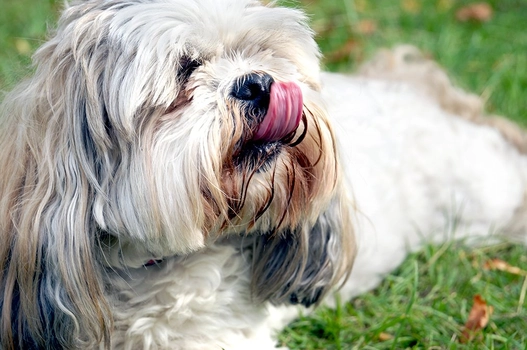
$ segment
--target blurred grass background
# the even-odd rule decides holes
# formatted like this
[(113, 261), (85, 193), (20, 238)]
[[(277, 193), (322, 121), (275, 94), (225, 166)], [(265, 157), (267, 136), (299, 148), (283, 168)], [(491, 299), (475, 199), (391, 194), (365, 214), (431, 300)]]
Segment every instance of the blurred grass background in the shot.
[[(305, 0), (301, 3), (312, 16), (312, 25), (319, 34), (319, 44), (328, 58), (326, 62), (328, 68), (334, 70), (348, 70), (372, 55), (379, 47), (390, 47), (398, 43), (411, 43), (418, 47), (442, 65), (447, 68), (455, 82), (462, 87), (481, 95), (487, 102), (488, 112), (501, 114), (527, 125), (527, 104), (525, 96), (527, 89), (527, 0), (490, 0), (483, 3), (471, 0)], [(473, 4), (479, 4), (479, 15), (487, 18), (476, 20), (478, 13), (473, 14), (472, 19), (462, 21), (458, 19), (459, 12)], [(491, 13), (485, 16), (485, 7), (489, 8)]]
[(30, 58), (32, 53), (45, 39), (48, 26), (52, 28), (57, 17), (63, 1), (55, 0), (0, 0), (0, 89), (5, 90), (13, 86), (13, 84), (24, 76), (28, 74), (28, 67), (30, 63)]
[[(466, 249), (458, 242), (442, 246), (431, 246), (411, 256), (375, 290), (335, 309), (320, 309), (309, 317), (303, 317), (279, 335), (280, 343), (294, 349), (527, 349), (527, 313), (525, 299), (527, 288), (527, 259), (525, 247), (503, 244), (490, 248)], [(483, 4), (491, 13), (473, 14), (471, 19), (460, 21), (458, 12), (477, 2), (466, 0), (316, 0), (289, 1), (279, 1), (291, 6), (304, 8), (310, 15), (312, 26), (318, 34), (317, 39), (325, 55), (324, 66), (329, 70), (351, 71), (380, 47), (390, 47), (398, 43), (412, 43), (449, 70), (453, 80), (462, 87), (478, 94), (487, 100), (487, 112), (504, 115), (527, 126), (527, 0), (488, 0)], [(62, 0), (0, 0), (0, 90), (6, 91), (30, 71), (30, 55), (45, 39), (47, 26), (53, 28)], [(494, 310), (487, 327), (476, 334), (470, 342), (462, 344), (459, 340), (476, 294), (480, 294)], [(521, 270), (517, 273), (484, 269), (485, 263), (497, 257)]]

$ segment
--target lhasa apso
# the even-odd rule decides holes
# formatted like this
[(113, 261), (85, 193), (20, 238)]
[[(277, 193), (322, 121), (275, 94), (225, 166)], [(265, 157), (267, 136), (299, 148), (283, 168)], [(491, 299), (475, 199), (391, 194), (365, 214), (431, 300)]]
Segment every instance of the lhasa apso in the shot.
[(336, 289), (347, 299), (372, 287), (424, 241), (440, 241), (452, 235), (479, 237), (503, 230), (520, 236), (525, 232), (527, 172), (524, 132), (500, 119), (482, 119), (479, 100), (453, 87), (439, 68), (408, 46), (382, 53), (354, 77), (320, 73), (319, 52), (302, 11), (246, 0), (92, 0), (75, 2), (65, 9), (54, 34), (35, 54), (35, 73), (6, 97), (2, 109), (0, 148), (0, 217), (1, 349), (77, 349), (99, 348), (136, 349), (274, 349), (274, 335), (304, 307), (331, 302)]

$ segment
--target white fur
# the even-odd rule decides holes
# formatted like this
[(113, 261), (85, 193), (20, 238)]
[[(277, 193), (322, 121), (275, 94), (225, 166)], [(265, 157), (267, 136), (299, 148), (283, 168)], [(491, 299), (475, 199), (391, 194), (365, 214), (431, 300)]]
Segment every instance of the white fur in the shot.
[(346, 166), (346, 175), (356, 202), (357, 210), (355, 224), (358, 237), (358, 253), (351, 278), (344, 288), (343, 294), (354, 296), (374, 287), (382, 277), (400, 264), (408, 252), (419, 248), (425, 242), (439, 242), (471, 236), (473, 242), (481, 241), (478, 237), (505, 233), (513, 221), (513, 217), (524, 203), (527, 175), (527, 159), (494, 128), (474, 124), (446, 111), (433, 101), (405, 83), (326, 74), (324, 93), (341, 148), (342, 161)]
[[(522, 206), (526, 187), (527, 159), (505, 140), (497, 130), (484, 126), (476, 125), (445, 112), (435, 103), (403, 83), (375, 80), (332, 74), (323, 74), (324, 95), (337, 132), (342, 161), (346, 166), (346, 175), (357, 210), (352, 209), (358, 236), (358, 253), (351, 277), (338, 293), (346, 300), (374, 288), (384, 276), (398, 266), (409, 252), (417, 249), (427, 242), (443, 242), (448, 239), (491, 236), (508, 227), (516, 211)], [(275, 307), (269, 304), (259, 305), (252, 302), (248, 290), (249, 272), (240, 253), (228, 246), (216, 247), (177, 261), (169, 261), (154, 274), (138, 272), (137, 280), (130, 286), (135, 296), (127, 303), (116, 305), (120, 340), (132, 350), (136, 344), (149, 344), (144, 348), (163, 349), (274, 349), (274, 334), (299, 312), (308, 312), (296, 307)]]

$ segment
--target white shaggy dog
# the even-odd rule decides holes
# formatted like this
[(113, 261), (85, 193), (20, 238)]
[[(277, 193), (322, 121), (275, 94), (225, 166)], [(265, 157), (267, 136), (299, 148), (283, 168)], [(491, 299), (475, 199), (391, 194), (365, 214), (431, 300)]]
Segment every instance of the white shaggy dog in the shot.
[(442, 241), (450, 235), (479, 237), (502, 231), (524, 236), (527, 158), (522, 153), (525, 137), (520, 130), (498, 119), (482, 119), (478, 100), (452, 87), (440, 69), (409, 47), (387, 52), (363, 68), (361, 77), (320, 74), (318, 49), (302, 12), (248, 0), (90, 0), (73, 3), (64, 11), (54, 36), (35, 53), (36, 73), (7, 96), (2, 107), (0, 143), (0, 292), (0, 344), (2, 349), (116, 348), (126, 349), (273, 349), (275, 332), (292, 319), (300, 308), (331, 300), (331, 294), (344, 282), (340, 292), (346, 299), (371, 288), (424, 241)]

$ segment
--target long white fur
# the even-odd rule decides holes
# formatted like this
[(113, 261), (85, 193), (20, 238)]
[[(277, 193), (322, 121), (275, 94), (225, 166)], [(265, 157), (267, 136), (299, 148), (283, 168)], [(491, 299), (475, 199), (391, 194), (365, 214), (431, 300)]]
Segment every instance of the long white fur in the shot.
[(329, 74), (324, 76), (326, 101), (333, 120), (342, 151), (342, 162), (347, 166), (346, 173), (358, 209), (355, 222), (359, 248), (351, 278), (344, 288), (346, 294), (354, 296), (375, 286), (382, 276), (400, 264), (408, 252), (418, 249), (425, 242), (443, 242), (447, 240), (467, 238), (474, 244), (490, 243), (489, 237), (505, 233), (516, 235), (511, 226), (514, 217), (521, 209), (525, 199), (527, 174), (527, 158), (502, 136), (499, 130), (486, 126), (477, 125), (447, 112), (425, 95), (406, 83), (372, 79), (354, 78)]
[[(106, 265), (123, 269), (104, 271), (105, 292), (115, 325), (110, 334), (113, 349), (274, 349), (276, 332), (304, 310), (296, 306), (279, 306), (255, 300), (251, 292), (251, 270), (242, 240), (215, 242), (202, 233), (205, 211), (197, 197), (202, 185), (196, 178), (205, 179), (214, 198), (223, 196), (219, 179), (222, 143), (234, 127), (225, 128), (222, 107), (216, 101), (225, 98), (233, 78), (257, 70), (301, 85), (307, 103), (328, 114), (332, 127), (323, 129), (324, 142), (332, 143), (330, 131), (335, 131), (339, 165), (344, 171), (343, 187), (322, 192), (303, 217), (306, 222), (325, 209), (337, 190), (352, 200), (346, 210), (352, 219), (358, 247), (352, 274), (339, 292), (346, 300), (375, 287), (385, 275), (401, 263), (407, 253), (430, 241), (437, 242), (469, 236), (475, 241), (523, 227), (527, 173), (527, 159), (499, 130), (460, 118), (431, 96), (416, 90), (411, 78), (406, 85), (404, 71), (396, 80), (319, 73), (319, 52), (299, 10), (264, 7), (250, 0), (186, 0), (124, 1), (114, 1), (116, 8), (125, 3), (137, 3), (97, 18), (101, 23), (88, 22), (100, 11), (76, 6), (66, 9), (65, 18), (79, 18), (90, 25), (69, 28), (66, 22), (52, 43), (55, 50), (68, 49), (72, 40), (106, 26), (99, 39), (117, 38), (123, 49), (138, 47), (133, 64), (117, 60), (114, 66), (84, 66), (87, 72), (113, 71), (104, 92), (86, 91), (89, 99), (101, 92), (110, 116), (120, 116), (112, 121), (129, 168), (119, 170), (112, 179), (97, 185), (92, 215), (99, 228), (120, 234), (119, 241), (110, 243), (104, 257)], [(210, 63), (192, 79), (195, 105), (163, 115), (182, 88), (174, 70), (181, 54)], [(253, 211), (251, 205), (268, 191), (270, 173), (257, 174), (249, 190), (248, 219), (241, 213), (237, 226), (228, 226), (228, 232), (215, 232), (220, 226), (209, 227), (214, 234), (236, 234), (252, 229), (247, 223)], [(141, 124), (147, 135), (137, 135), (137, 111), (148, 107), (162, 122), (154, 127), (146, 118)], [(255, 224), (254, 231), (269, 229), (274, 221), (272, 208)], [(140, 154), (145, 147), (152, 147), (153, 169), (145, 168)], [(99, 132), (98, 146), (106, 144), (102, 123), (91, 128)], [(45, 60), (50, 44), (37, 53), (37, 60)], [(155, 266), (142, 266), (147, 260), (166, 258)], [(73, 43), (81, 65), (85, 52)], [(87, 2), (89, 6), (103, 4), (103, 0)], [(105, 344), (91, 343), (87, 347), (102, 348)], [(324, 303), (333, 304), (331, 295)]]
[[(385, 275), (398, 266), (409, 252), (417, 249), (427, 242), (438, 242), (469, 237), (476, 243), (488, 242), (489, 237), (507, 230), (516, 211), (523, 205), (527, 176), (527, 158), (506, 141), (498, 130), (474, 124), (446, 112), (438, 105), (406, 84), (332, 74), (323, 74), (323, 93), (337, 131), (342, 161), (346, 166), (346, 175), (357, 210), (352, 208), (358, 238), (358, 252), (351, 277), (338, 293), (343, 301), (375, 287)], [(132, 286), (136, 297), (126, 304), (118, 304), (118, 324), (123, 330), (118, 338), (131, 349), (144, 342), (153, 348), (210, 349), (274, 349), (274, 334), (301, 312), (308, 312), (296, 307), (275, 307), (270, 304), (254, 305), (248, 293), (248, 271), (242, 256), (230, 247), (216, 247), (177, 263), (177, 267), (147, 277), (150, 283), (141, 278)], [(326, 304), (335, 305), (330, 297)]]

